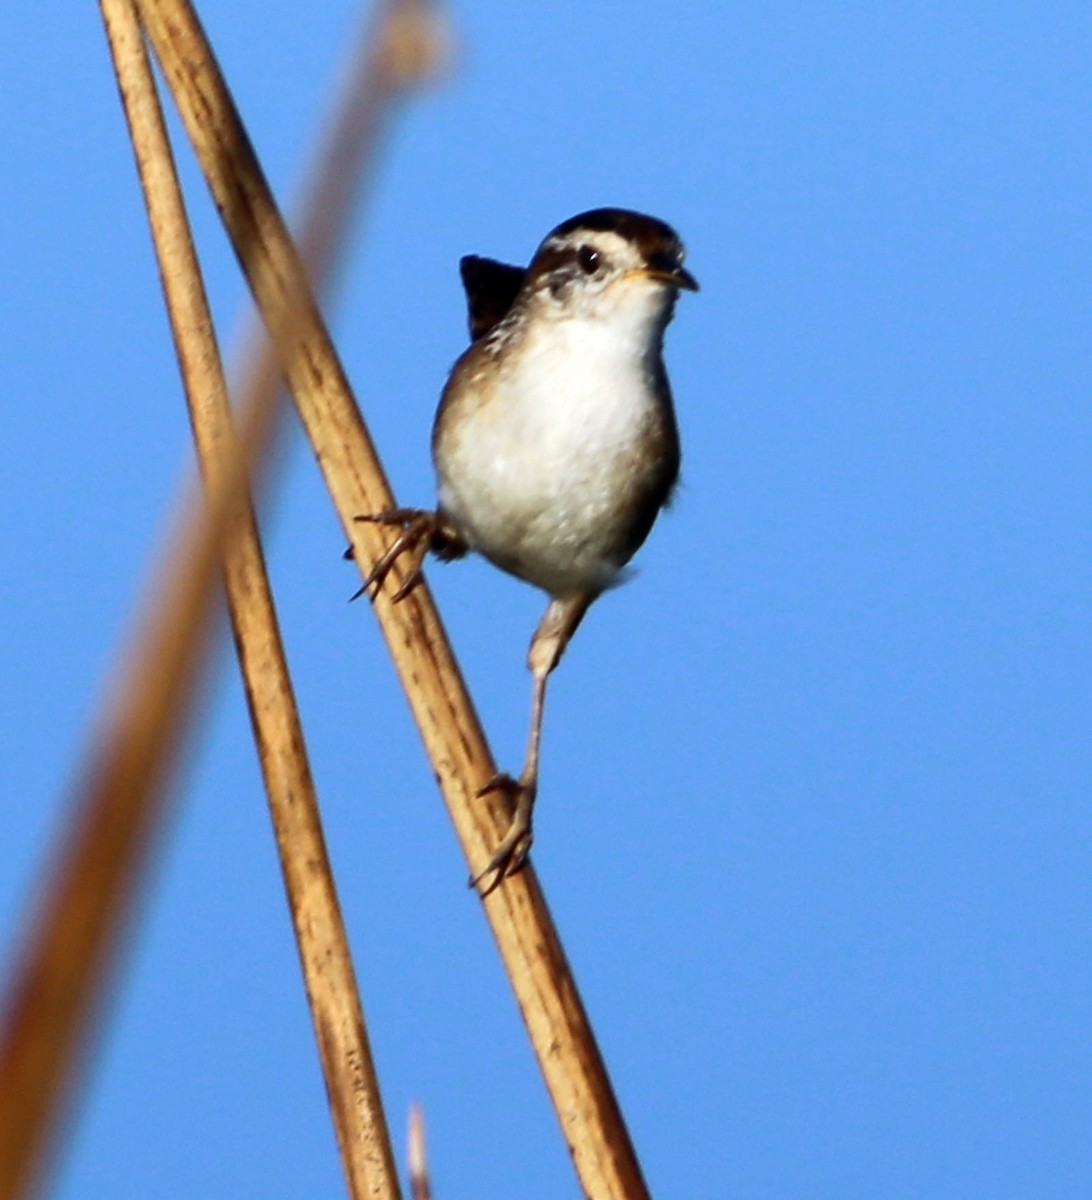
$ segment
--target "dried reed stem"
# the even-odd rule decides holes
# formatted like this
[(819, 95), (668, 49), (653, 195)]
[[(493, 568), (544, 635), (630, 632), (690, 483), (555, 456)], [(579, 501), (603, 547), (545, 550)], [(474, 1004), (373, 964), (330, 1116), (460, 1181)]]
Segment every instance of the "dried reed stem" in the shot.
[[(301, 304), (297, 320), (286, 328), (285, 311), (306, 286), (303, 271), (199, 23), (187, 0), (137, 0), (139, 11), (259, 307), (279, 348), (289, 386), (358, 564), (371, 563), (384, 547), (382, 531), (353, 520), (354, 515), (392, 507), (393, 498), (315, 304)], [(585, 1193), (595, 1200), (640, 1200), (648, 1192), (564, 954), (533, 872), (527, 869), (489, 895), (483, 902)], [(472, 872), (481, 868), (507, 825), (510, 810), (498, 797), (483, 803), (474, 794), (494, 773), (494, 764), (429, 593), (421, 586), (397, 607), (382, 595), (374, 606)]]
[[(33, 1190), (87, 1040), (91, 1017), (115, 961), (156, 827), (164, 817), (167, 775), (178, 750), (195, 684), (206, 656), (209, 619), (222, 543), (233, 521), (251, 464), (260, 460), (271, 430), (273, 405), (249, 407), (241, 424), (238, 455), (222, 470), (219, 482), (185, 508), (180, 531), (153, 577), (158, 583), (146, 602), (115, 687), (73, 787), (73, 807), (28, 928), (25, 943), (11, 972), (0, 1031), (0, 1200), (24, 1196)], [(187, 385), (202, 389), (206, 381), (195, 377)], [(203, 374), (210, 364), (198, 361), (194, 370)]]
[(410, 1108), (408, 1124), (407, 1151), (412, 1200), (433, 1200), (427, 1162), (427, 1157), (423, 1115), (420, 1107), (415, 1101)]
[[(438, 77), (450, 59), (449, 37), (435, 0), (380, 0), (379, 11), (369, 19), (332, 121), (323, 141), (303, 197), (295, 240), (308, 278), (321, 300), (330, 294), (339, 259), (343, 256), (349, 223), (359, 218), (359, 196), (367, 196), (388, 122), (398, 103), (413, 88)], [(244, 397), (283, 387), (279, 360), (259, 322), (244, 351), (239, 394)]]
[[(230, 614), (270, 808), (320, 1056), (349, 1194), (355, 1199), (391, 1200), (399, 1195), (398, 1179), (346, 937), (329, 863), (308, 760), (251, 501), (243, 495), (223, 562)], [(211, 318), (151, 70), (131, 0), (100, 0), (135, 152), (203, 474), (212, 489), (219, 485), (236, 451), (230, 407)]]

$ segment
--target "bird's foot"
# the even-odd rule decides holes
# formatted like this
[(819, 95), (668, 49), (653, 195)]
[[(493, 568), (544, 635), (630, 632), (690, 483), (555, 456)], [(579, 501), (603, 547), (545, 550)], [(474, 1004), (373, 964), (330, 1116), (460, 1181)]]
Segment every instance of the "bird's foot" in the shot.
[[(374, 514), (356, 516), (354, 520), (396, 527), (400, 531), (395, 540), (374, 565), (362, 585), (349, 600), (354, 600), (368, 592), (373, 586), (372, 599), (377, 595), (395, 562), (405, 553), (410, 555), (404, 580), (391, 599), (397, 603), (410, 593), (421, 577), (421, 567), (425, 556), (430, 549), (445, 544), (451, 535), (446, 523), (439, 513), (428, 510), (400, 508)], [(353, 552), (351, 547), (345, 554), (345, 558), (353, 558)]]
[[(485, 867), (469, 879), (469, 887), (478, 888), (482, 898), (493, 891), (503, 879), (517, 873), (524, 865), (533, 841), (532, 824), (532, 812), (535, 795), (535, 786), (513, 778), (506, 773), (498, 773), (478, 790), (476, 795), (480, 797), (494, 791), (503, 791), (514, 800), (515, 806), (508, 830)], [(482, 882), (491, 876), (489, 882), (482, 887)]]

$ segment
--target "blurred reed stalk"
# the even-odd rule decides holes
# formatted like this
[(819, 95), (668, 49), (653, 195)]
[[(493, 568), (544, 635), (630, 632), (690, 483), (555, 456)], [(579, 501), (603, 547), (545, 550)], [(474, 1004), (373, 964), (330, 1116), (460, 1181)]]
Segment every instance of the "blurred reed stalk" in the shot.
[[(224, 562), (229, 611), (265, 785), (322, 1067), (349, 1194), (355, 1199), (389, 1200), (399, 1194), (396, 1168), (345, 931), (330, 866), (302, 731), (251, 501), (244, 496)], [(230, 404), (168, 140), (132, 0), (101, 0), (142, 182), (203, 475), (213, 487), (235, 452)], [(328, 278), (336, 244), (342, 241), (359, 167), (374, 156), (377, 133), (391, 103), (411, 79), (403, 55), (391, 64), (393, 40), (424, 42), (424, 34), (407, 27), (407, 2), (387, 4), (355, 56), (353, 75), (313, 186), (303, 224), (311, 278), (319, 289)], [(280, 386), (276, 360), (263, 336), (249, 357), (250, 394), (273, 400)], [(208, 364), (207, 376), (196, 386), (192, 363)], [(415, 57), (417, 79), (430, 65), (426, 53)]]
[[(243, 496), (250, 467), (262, 460), (273, 426), (274, 404), (266, 398), (247, 409), (241, 422), (237, 454), (206, 492), (184, 506), (180, 528), (152, 577), (157, 582), (147, 600), (73, 786), (72, 813), (63, 830), (8, 980), (0, 1036), (0, 1200), (26, 1196), (37, 1190), (48, 1149), (86, 1051), (89, 1034), (127, 930), (155, 832), (165, 814), (168, 776), (180, 750), (192, 700), (205, 663), (219, 558)], [(209, 363), (194, 360), (195, 386), (206, 386)]]
[(407, 1151), (411, 1192), (411, 1200), (432, 1200), (432, 1195), (428, 1169), (423, 1115), (419, 1105), (415, 1101), (410, 1108), (408, 1124)]
[[(383, 530), (353, 517), (394, 507), (394, 499), (314, 301), (302, 300), (290, 329), (281, 318), (293, 296), (305, 296), (306, 277), (204, 34), (187, 0), (136, 0), (139, 12), (231, 240), (277, 349), (288, 385), (359, 567), (364, 571), (386, 546)], [(528, 868), (487, 896), (483, 902), (585, 1193), (595, 1200), (640, 1200), (648, 1192), (558, 937), (532, 869)], [(404, 578), (396, 566), (392, 588), (377, 599), (375, 609), (472, 873), (479, 871), (507, 827), (511, 812), (501, 796), (479, 799), (475, 794), (496, 770), (428, 589), (421, 585), (397, 606), (388, 597)]]
[[(351, 231), (360, 223), (362, 203), (369, 196), (384, 137), (400, 102), (417, 88), (436, 79), (447, 69), (451, 56), (451, 38), (437, 0), (378, 0), (378, 10), (364, 25), (337, 108), (323, 138), (304, 190), (294, 237), (302, 265), (319, 300), (329, 303)], [(245, 398), (268, 389), (278, 390), (284, 387), (279, 359), (259, 320), (244, 352), (239, 393)]]
[[(130, 0), (101, 0), (140, 169), (177, 347), (210, 494), (211, 523), (203, 533), (186, 526), (184, 564), (171, 576), (181, 597), (156, 596), (144, 638), (117, 693), (117, 710), (93, 751), (57, 864), (14, 980), (0, 1044), (0, 1197), (26, 1195), (33, 1189), (91, 1025), (90, 1018), (117, 950), (164, 800), (163, 781), (181, 737), (186, 702), (198, 674), (217, 544), (225, 534), (233, 540), (224, 558), (235, 629), (320, 1051), (351, 1196), (397, 1197), (397, 1181), (306, 760), (239, 456), (257, 459), (268, 440), (280, 380), (270, 351), (258, 346), (248, 356), (245, 433), (241, 445), (231, 429), (222, 371), (142, 38)], [(302, 237), (314, 279), (327, 279), (362, 173), (374, 163), (376, 147), (396, 98), (431, 73), (443, 55), (442, 26), (423, 0), (389, 0), (373, 23), (359, 53), (310, 198)]]

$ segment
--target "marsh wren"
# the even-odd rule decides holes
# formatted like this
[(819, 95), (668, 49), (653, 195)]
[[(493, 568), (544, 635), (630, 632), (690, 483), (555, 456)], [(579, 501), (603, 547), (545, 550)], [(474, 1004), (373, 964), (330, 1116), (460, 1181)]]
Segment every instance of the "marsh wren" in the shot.
[(469, 881), (486, 893), (523, 864), (531, 844), (546, 682), (592, 601), (623, 578), (623, 569), (645, 539), (678, 480), (680, 449), (670, 389), (662, 358), (663, 335), (681, 288), (696, 291), (699, 285), (683, 266), (684, 248), (675, 231), (660, 220), (631, 211), (604, 207), (572, 217), (547, 235), (526, 270), (472, 255), (459, 264), (468, 302), (471, 345), (455, 364), (443, 392), (432, 431), (432, 456), (439, 486), (436, 510), (402, 509), (356, 518), (396, 527), (400, 533), (370, 572), (361, 591), (381, 586), (395, 560), (409, 554), (409, 567), (395, 601), (415, 585), (426, 552), (448, 560), (475, 550), (501, 569), (546, 591), (551, 600), (531, 642), (528, 662), (533, 680), (529, 742), (519, 778), (499, 774), (479, 791), (507, 790), (515, 801), (511, 825), (486, 867)]

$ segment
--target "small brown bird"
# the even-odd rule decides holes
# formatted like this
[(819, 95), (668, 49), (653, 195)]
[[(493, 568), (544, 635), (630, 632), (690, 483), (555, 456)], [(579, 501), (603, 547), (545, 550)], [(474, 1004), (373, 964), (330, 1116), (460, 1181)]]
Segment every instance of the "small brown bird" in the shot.
[(469, 255), (459, 264), (468, 299), (471, 346), (454, 365), (442, 395), (432, 432), (432, 455), (439, 485), (436, 510), (402, 509), (356, 518), (398, 527), (399, 535), (373, 568), (360, 592), (381, 586), (396, 558), (409, 553), (410, 569), (395, 601), (412, 589), (427, 551), (452, 560), (473, 549), (503, 570), (545, 590), (552, 599), (530, 645), (529, 662), (533, 683), (529, 744), (518, 780), (502, 773), (480, 791), (508, 790), (515, 802), (512, 824), (485, 869), (471, 879), (472, 887), (493, 876), (482, 895), (521, 867), (530, 848), (546, 682), (592, 601), (623, 578), (623, 568), (644, 541), (679, 477), (680, 450), (671, 393), (662, 358), (663, 333), (673, 314), (679, 289), (698, 290), (697, 282), (683, 266), (684, 248), (676, 233), (662, 221), (631, 211), (606, 207), (580, 214), (552, 230), (525, 269)]

